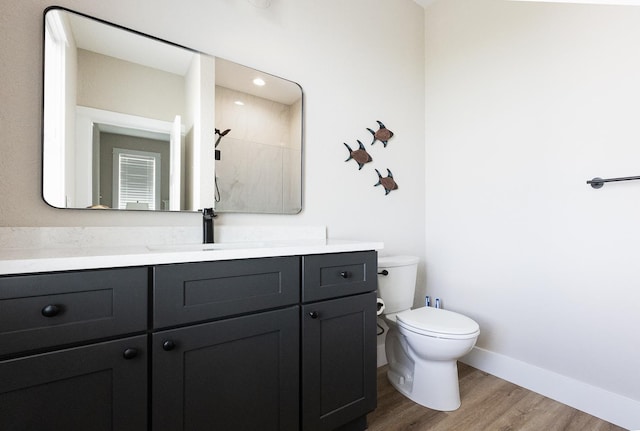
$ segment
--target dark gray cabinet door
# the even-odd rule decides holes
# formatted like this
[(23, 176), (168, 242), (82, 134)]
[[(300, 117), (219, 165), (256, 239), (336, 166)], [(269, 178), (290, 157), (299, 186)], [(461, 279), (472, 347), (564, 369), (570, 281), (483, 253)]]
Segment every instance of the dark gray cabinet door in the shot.
[(80, 430), (103, 431), (145, 431), (147, 427), (147, 372), (146, 335), (129, 338), (4, 361), (0, 362), (0, 431), (67, 431)]
[(154, 329), (162, 328), (242, 314), (297, 304), (300, 296), (300, 258), (296, 256), (281, 257), (160, 265), (154, 267)]
[(304, 431), (332, 430), (363, 416), (374, 409), (376, 405), (376, 299), (375, 292), (303, 305), (302, 312), (302, 421)]
[(299, 430), (299, 306), (154, 333), (152, 343), (154, 357), (152, 385), (152, 427), (154, 431), (252, 430), (277, 431)]

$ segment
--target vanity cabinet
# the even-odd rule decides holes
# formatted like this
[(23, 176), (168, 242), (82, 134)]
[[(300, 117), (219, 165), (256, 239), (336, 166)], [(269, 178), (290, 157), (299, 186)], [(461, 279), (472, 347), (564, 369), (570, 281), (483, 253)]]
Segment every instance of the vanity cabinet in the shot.
[[(293, 431), (299, 429), (299, 319), (300, 257), (286, 257), (160, 266), (155, 268), (156, 280), (154, 287), (154, 323), (161, 328), (152, 333), (153, 374), (152, 385), (152, 422), (154, 431), (204, 430), (208, 429), (235, 430)], [(161, 329), (167, 326), (208, 319), (217, 320), (170, 329)]]
[(147, 426), (147, 405), (148, 364), (146, 326), (148, 278), (146, 268), (121, 269), (71, 272), (0, 277), (0, 429), (10, 431), (37, 430), (66, 431), (70, 430), (115, 431), (145, 430)]
[(366, 429), (366, 415), (376, 407), (376, 318), (377, 258), (375, 252), (362, 252), (303, 256), (303, 300), (301, 320), (302, 332), (302, 430), (307, 431), (326, 431), (331, 430), (360, 431)]
[(0, 430), (183, 431), (198, 431), (206, 429), (280, 431), (361, 431), (366, 429), (366, 414), (376, 407), (376, 330), (375, 325), (376, 253), (371, 251), (154, 265), (140, 267), (0, 276)]

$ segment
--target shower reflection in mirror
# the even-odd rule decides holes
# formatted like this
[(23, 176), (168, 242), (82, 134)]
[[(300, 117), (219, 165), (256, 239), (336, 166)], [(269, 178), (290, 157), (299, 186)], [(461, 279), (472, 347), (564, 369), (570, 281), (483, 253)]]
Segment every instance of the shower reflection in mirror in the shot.
[[(301, 210), (301, 182), (302, 94), (300, 87), (293, 83), (220, 59), (216, 59), (215, 122), (219, 127), (217, 138), (216, 177), (217, 197), (216, 210), (224, 212), (232, 209), (239, 212), (296, 213)], [(236, 83), (223, 77), (232, 76), (237, 78)]]

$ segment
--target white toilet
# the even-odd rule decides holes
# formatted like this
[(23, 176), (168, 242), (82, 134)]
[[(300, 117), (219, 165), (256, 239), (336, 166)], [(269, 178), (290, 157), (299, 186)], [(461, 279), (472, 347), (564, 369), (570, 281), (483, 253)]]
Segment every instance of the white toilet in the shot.
[(397, 390), (416, 403), (435, 410), (446, 411), (456, 410), (460, 405), (457, 365), (457, 359), (469, 352), (475, 344), (480, 332), (478, 323), (465, 316), (451, 311), (429, 307), (412, 308), (415, 290), (418, 258), (413, 256), (378, 257), (378, 293), (384, 302), (384, 318), (389, 328), (385, 343), (385, 350), (389, 367), (387, 375), (390, 382)]

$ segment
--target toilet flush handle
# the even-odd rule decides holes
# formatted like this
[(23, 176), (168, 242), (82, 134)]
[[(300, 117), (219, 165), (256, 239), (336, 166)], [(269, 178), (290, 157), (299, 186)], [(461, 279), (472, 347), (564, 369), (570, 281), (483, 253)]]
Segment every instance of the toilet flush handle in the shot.
[(387, 276), (389, 274), (388, 270), (384, 269), (386, 270), (382, 270), (381, 272), (378, 272), (378, 276), (379, 275)]

